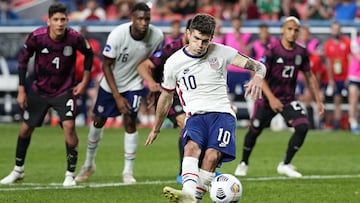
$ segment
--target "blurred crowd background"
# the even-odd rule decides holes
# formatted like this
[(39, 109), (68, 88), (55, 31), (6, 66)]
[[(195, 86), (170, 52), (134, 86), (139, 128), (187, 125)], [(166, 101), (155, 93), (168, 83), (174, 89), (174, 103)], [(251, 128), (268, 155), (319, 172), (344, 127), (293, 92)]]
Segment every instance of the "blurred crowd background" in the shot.
[[(338, 20), (355, 20), (360, 17), (360, 13), (358, 7), (360, 1), (352, 0), (148, 0), (146, 1), (152, 10), (152, 19), (155, 21), (171, 21), (175, 19), (182, 20), (189, 18), (196, 13), (208, 13), (221, 20), (230, 20), (235, 17), (239, 17), (243, 20), (255, 20), (278, 21), (283, 17), (291, 15), (297, 17), (302, 20), (327, 20), (331, 19)], [(136, 0), (60, 0), (70, 8), (70, 19), (74, 21), (92, 20), (105, 21), (111, 21), (125, 19), (129, 18), (130, 10), (133, 4), (137, 2)], [(33, 13), (32, 18), (21, 14), (28, 7), (45, 2), (50, 2), (52, 1), (30, 0), (1, 0), (1, 20), (24, 19), (25, 16), (28, 19), (35, 19), (44, 14), (40, 13)]]

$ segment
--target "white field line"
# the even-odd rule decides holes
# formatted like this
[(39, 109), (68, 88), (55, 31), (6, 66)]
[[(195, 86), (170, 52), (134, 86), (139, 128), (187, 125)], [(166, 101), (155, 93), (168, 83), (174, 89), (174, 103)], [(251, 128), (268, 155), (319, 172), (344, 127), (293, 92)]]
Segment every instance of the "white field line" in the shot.
[[(156, 185), (174, 183), (176, 182), (173, 180), (169, 181), (151, 181), (137, 182), (136, 184), (132, 185), (121, 183), (82, 183), (78, 185), (71, 187), (63, 187), (61, 183), (52, 183), (48, 184), (36, 183), (17, 183), (9, 185), (0, 185), (0, 192), (5, 191), (19, 191), (42, 190), (65, 189), (75, 189), (92, 188), (115, 187), (124, 186), (147, 185)], [(312, 180), (321, 179), (343, 179), (356, 178), (360, 178), (360, 174), (355, 175), (317, 175), (305, 176), (296, 179)], [(267, 177), (245, 178), (238, 178), (242, 181), (263, 181), (284, 180), (294, 180), (294, 178), (290, 178), (281, 176), (275, 176), (273, 177)]]

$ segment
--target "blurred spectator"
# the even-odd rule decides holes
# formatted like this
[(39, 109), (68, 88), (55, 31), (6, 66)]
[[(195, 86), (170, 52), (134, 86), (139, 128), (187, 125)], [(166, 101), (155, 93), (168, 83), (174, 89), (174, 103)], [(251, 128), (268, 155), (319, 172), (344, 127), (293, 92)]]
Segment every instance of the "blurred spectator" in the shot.
[(167, 1), (167, 3), (170, 9), (174, 14), (178, 14), (182, 15), (184, 19), (182, 20), (187, 20), (190, 18), (197, 12), (198, 7), (197, 3), (199, 2), (196, 0), (169, 0), (171, 1)]
[(281, 9), (278, 16), (279, 19), (289, 17), (289, 16), (293, 16), (299, 19), (300, 19), (300, 15), (295, 6), (295, 2), (292, 0), (282, 0), (281, 7)]
[(104, 9), (98, 4), (97, 0), (88, 0), (86, 4), (86, 7), (81, 11), (80, 20), (83, 21), (83, 20), (90, 21), (94, 21), (92, 20), (98, 21), (102, 21), (106, 20), (106, 14)]
[[(325, 86), (324, 82), (326, 75), (326, 69), (322, 61), (321, 53), (318, 49), (320, 43), (318, 39), (311, 36), (310, 28), (307, 26), (302, 26), (300, 30), (299, 36), (297, 42), (307, 48), (309, 54), (310, 66), (313, 73), (319, 85), (319, 89), (321, 90), (320, 94), (322, 101), (324, 98), (324, 94)], [(309, 125), (310, 129), (315, 129), (320, 127), (320, 120), (323, 118), (319, 118), (317, 112), (313, 112), (318, 108), (314, 108), (315, 104), (312, 96), (302, 74), (298, 74), (298, 83), (297, 88), (298, 100), (304, 105), (309, 121)]]
[(326, 90), (326, 96), (333, 96), (334, 102), (334, 116), (333, 129), (340, 129), (340, 123), (342, 116), (341, 103), (342, 105), (342, 97), (347, 96), (347, 90), (345, 84), (348, 75), (349, 57), (351, 53), (350, 40), (347, 36), (342, 34), (341, 27), (340, 23), (334, 21), (331, 25), (331, 37), (325, 41), (324, 48), (324, 55), (326, 59), (326, 64), (328, 72), (328, 86)]
[(332, 18), (333, 16), (333, 7), (330, 5), (325, 3), (325, 1), (321, 0), (308, 0), (308, 3), (307, 8), (305, 11), (305, 16), (304, 20), (327, 20)]
[(293, 1), (293, 3), (294, 7), (299, 15), (300, 19), (300, 20), (304, 20), (306, 17), (306, 10), (309, 3), (307, 2), (310, 0), (297, 0)]
[(233, 12), (235, 16), (239, 16), (244, 20), (256, 20), (260, 18), (260, 14), (258, 10), (258, 8), (254, 0), (238, 0), (238, 2), (234, 4), (234, 10)]
[(351, 41), (351, 58), (348, 75), (349, 85), (348, 87), (349, 93), (348, 101), (349, 105), (349, 119), (350, 129), (352, 133), (356, 134), (360, 134), (360, 128), (359, 124), (358, 119), (359, 114), (358, 113), (359, 109), (357, 107), (359, 103), (360, 79), (360, 38), (359, 36), (357, 37)]
[[(257, 6), (260, 14), (260, 19), (263, 20), (270, 20), (275, 21), (279, 19), (279, 13), (281, 9), (281, 0), (257, 0), (256, 3)], [(285, 0), (283, 0), (284, 3)]]
[(219, 17), (221, 12), (218, 8), (214, 2), (214, 0), (199, 0), (199, 7), (198, 5), (197, 13), (205, 13), (215, 17)]
[[(232, 31), (228, 33), (226, 33), (225, 37), (226, 45), (228, 45), (236, 49), (241, 53), (248, 55), (249, 55), (250, 51), (250, 49), (248, 46), (248, 45), (251, 40), (251, 34), (249, 33), (242, 33), (241, 29), (242, 27), (242, 20), (239, 18), (241, 17), (233, 17), (231, 20)], [(239, 70), (239, 68), (235, 68), (238, 70)]]
[(181, 21), (176, 19), (172, 21), (171, 20), (170, 27), (171, 25), (171, 29), (170, 33), (165, 36), (165, 44), (167, 44), (175, 40), (177, 40), (181, 38), (183, 34), (181, 31)]
[(8, 20), (13, 20), (20, 19), (20, 18), (16, 12), (14, 11), (10, 0), (1, 0), (0, 3), (0, 21), (3, 22), (7, 21)]
[(222, 29), (223, 23), (222, 25), (222, 20), (218, 18), (215, 18), (216, 22), (216, 25), (214, 30), (214, 34), (212, 40), (212, 42), (215, 42), (221, 44), (225, 44), (225, 36), (221, 29)]
[(320, 52), (318, 48), (318, 47), (320, 44), (320, 42), (318, 38), (314, 37), (312, 37), (310, 30), (311, 29), (307, 26), (305, 25), (301, 27), (299, 35), (297, 42), (305, 47), (309, 53)]
[(171, 10), (169, 3), (165, 0), (156, 0), (156, 4), (153, 4), (151, 10), (151, 19), (155, 21), (165, 21), (170, 22), (175, 19), (182, 20), (182, 15), (179, 14), (175, 15)]
[(234, 6), (234, 2), (222, 1), (220, 3), (220, 16), (216, 17), (222, 19), (222, 20), (226, 20), (227, 21), (232, 19), (232, 17), (237, 16), (233, 14), (234, 10), (233, 8)]
[(351, 21), (355, 19), (357, 12), (358, 7), (357, 5), (357, 1), (355, 0), (336, 0), (335, 10), (334, 11), (335, 13), (334, 20), (339, 21)]
[(259, 32), (258, 39), (254, 40), (254, 41), (252, 44), (251, 52), (250, 56), (257, 60), (259, 60), (263, 55), (270, 45), (276, 41), (277, 41), (276, 37), (271, 35), (269, 31), (269, 28), (267, 24), (260, 24), (259, 27)]
[(131, 10), (133, 6), (136, 2), (135, 0), (115, 0), (113, 5), (115, 6), (115, 11), (112, 13), (115, 15), (111, 16), (110, 15), (111, 12), (107, 12), (108, 17), (106, 18), (109, 20), (119, 20), (130, 19), (131, 14)]

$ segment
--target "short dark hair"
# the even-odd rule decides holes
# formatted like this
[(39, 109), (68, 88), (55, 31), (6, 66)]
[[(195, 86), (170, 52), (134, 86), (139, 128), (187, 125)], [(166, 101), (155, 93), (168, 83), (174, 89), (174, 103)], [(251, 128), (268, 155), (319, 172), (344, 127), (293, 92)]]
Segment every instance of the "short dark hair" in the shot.
[(67, 15), (67, 8), (65, 4), (58, 2), (57, 2), (53, 4), (49, 7), (48, 12), (48, 16), (49, 18), (53, 16), (54, 14), (59, 12), (60, 13), (65, 13), (63, 14)]
[(190, 31), (196, 30), (200, 32), (202, 34), (209, 35), (213, 36), (216, 23), (215, 19), (211, 15), (205, 14), (197, 14), (192, 18), (191, 22), (190, 27), (189, 26)]
[(141, 11), (150, 12), (150, 8), (149, 7), (146, 3), (142, 2), (140, 2), (136, 4), (132, 7), (131, 13), (133, 13), (137, 11)]

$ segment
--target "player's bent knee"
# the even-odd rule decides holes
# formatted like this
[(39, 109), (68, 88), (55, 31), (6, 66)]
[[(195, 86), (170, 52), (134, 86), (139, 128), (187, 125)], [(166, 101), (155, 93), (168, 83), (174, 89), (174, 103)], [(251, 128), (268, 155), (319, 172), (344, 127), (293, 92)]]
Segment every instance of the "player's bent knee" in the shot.
[(308, 132), (309, 128), (309, 126), (306, 122), (306, 124), (301, 124), (294, 127), (296, 132), (300, 134), (304, 134), (304, 135)]
[(205, 155), (203, 159), (202, 168), (208, 170), (208, 171), (212, 171), (215, 170), (217, 164), (221, 157), (221, 152), (217, 151), (219, 150), (211, 149), (207, 149), (205, 153)]

